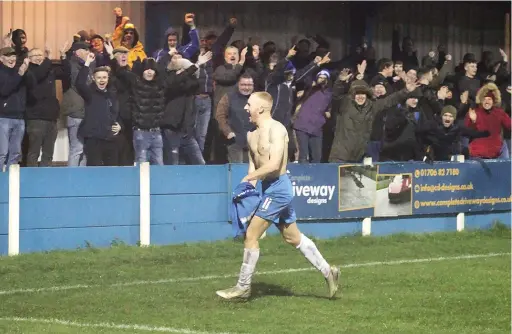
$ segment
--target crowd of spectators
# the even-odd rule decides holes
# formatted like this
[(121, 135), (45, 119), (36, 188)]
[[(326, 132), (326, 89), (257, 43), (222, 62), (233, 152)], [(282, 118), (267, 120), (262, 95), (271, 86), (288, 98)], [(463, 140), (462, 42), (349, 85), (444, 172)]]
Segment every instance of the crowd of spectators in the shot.
[[(115, 8), (115, 31), (104, 36), (83, 30), (76, 34), (71, 45), (64, 45), (59, 53), (60, 62), (52, 61), (51, 49), (26, 48), (29, 37), (21, 28), (10, 32), (4, 39), (4, 46), (0, 51), (0, 170), (17, 163), (28, 166), (51, 166), (57, 134), (57, 122), (61, 114), (66, 116), (69, 141), (68, 166), (127, 166), (146, 161), (156, 165), (241, 163), (248, 161), (247, 133), (253, 129), (245, 107), (250, 93), (266, 90), (273, 98), (272, 116), (289, 130), (289, 161), (299, 163), (342, 162), (358, 163), (368, 156), (375, 161), (418, 161), (449, 160), (454, 154), (479, 159), (510, 158), (510, 100), (511, 86), (508, 56), (503, 50), (484, 51), (479, 60), (474, 53), (468, 53), (457, 63), (442, 44), (424, 56), (418, 55), (412, 39), (402, 35), (398, 25), (393, 34), (391, 59), (376, 59), (374, 49), (363, 39), (351, 54), (339, 60), (331, 61), (328, 42), (320, 34), (292, 40), (293, 48), (284, 51), (272, 41), (262, 41), (261, 36), (231, 41), (238, 22), (233, 17), (222, 32), (201, 31), (196, 27), (194, 14), (185, 14), (183, 25), (168, 28), (162, 37), (162, 49), (145, 50), (136, 27), (120, 8)], [(63, 96), (61, 104), (57, 98), (55, 80), (62, 80)]]

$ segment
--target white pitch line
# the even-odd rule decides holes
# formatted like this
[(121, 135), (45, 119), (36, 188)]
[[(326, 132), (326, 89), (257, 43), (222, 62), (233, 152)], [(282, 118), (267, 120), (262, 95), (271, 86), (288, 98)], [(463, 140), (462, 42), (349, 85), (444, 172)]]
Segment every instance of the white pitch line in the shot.
[(21, 322), (26, 322), (42, 324), (59, 325), (83, 328), (101, 328), (106, 329), (133, 330), (152, 332), (178, 333), (181, 334), (231, 334), (224, 332), (207, 332), (176, 328), (166, 327), (162, 327), (147, 325), (125, 324), (101, 323), (85, 323), (56, 319), (41, 319), (29, 317), (30, 318), (12, 317), (0, 317), (0, 321)]
[[(88, 289), (102, 287), (102, 288), (111, 287), (119, 287), (143, 285), (154, 284), (162, 284), (213, 280), (238, 277), (238, 274), (230, 274), (226, 275), (215, 275), (191, 277), (176, 278), (156, 280), (144, 280), (110, 284), (108, 285), (99, 285), (101, 284), (88, 285), (78, 284), (80, 285), (58, 286), (38, 288), (16, 289), (0, 291), (0, 295), (8, 295), (28, 293), (49, 292), (53, 292), (80, 289)], [(390, 261), (369, 262), (348, 264), (341, 266), (342, 269), (372, 266), (394, 265), (443, 261), (486, 258), (508, 255), (512, 253), (489, 253), (487, 254), (471, 254), (449, 257), (426, 258), (418, 259), (406, 259)], [(255, 275), (272, 275), (299, 272), (316, 270), (315, 268), (310, 267), (306, 268), (287, 269), (268, 271), (256, 272)]]

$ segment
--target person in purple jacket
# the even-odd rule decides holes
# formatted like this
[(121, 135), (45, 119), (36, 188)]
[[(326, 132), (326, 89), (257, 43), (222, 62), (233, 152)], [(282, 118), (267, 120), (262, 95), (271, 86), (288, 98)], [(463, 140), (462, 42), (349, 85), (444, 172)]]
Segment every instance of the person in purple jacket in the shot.
[(307, 90), (299, 101), (299, 108), (293, 119), (293, 128), (295, 131), (299, 149), (299, 163), (306, 163), (310, 161), (313, 163), (321, 163), (322, 149), (323, 128), (327, 118), (330, 118), (330, 107), (332, 96), (332, 91), (328, 86), (328, 82), (330, 78), (330, 73), (326, 70), (321, 70), (316, 77), (316, 81), (311, 88)]

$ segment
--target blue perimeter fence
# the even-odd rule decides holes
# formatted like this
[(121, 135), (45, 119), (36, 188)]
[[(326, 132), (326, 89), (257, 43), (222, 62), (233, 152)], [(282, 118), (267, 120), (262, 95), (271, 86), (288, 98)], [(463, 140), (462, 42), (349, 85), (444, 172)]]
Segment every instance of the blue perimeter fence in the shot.
[[(11, 188), (19, 184), (19, 216), (11, 214), (11, 221), (19, 220), (19, 253), (64, 249), (74, 249), (88, 245), (104, 247), (116, 241), (134, 245), (140, 241), (141, 207), (140, 185), (142, 177), (147, 177), (150, 187), (150, 243), (159, 245), (189, 242), (222, 240), (232, 236), (229, 213), (233, 189), (247, 173), (247, 165), (241, 164), (199, 166), (150, 166), (150, 175), (144, 176), (139, 167), (35, 168), (20, 168), (19, 180), (9, 180), (9, 172), (0, 173), (0, 255), (8, 254), (9, 201), (17, 201)], [(293, 201), (301, 229), (304, 233), (323, 238), (352, 234), (382, 235), (400, 232), (418, 232), (451, 231), (467, 228), (488, 228), (495, 220), (511, 226), (511, 160), (486, 160), (480, 161), (426, 163), (378, 163), (373, 165), (303, 164), (290, 164), (287, 170), (293, 184), (295, 197)]]

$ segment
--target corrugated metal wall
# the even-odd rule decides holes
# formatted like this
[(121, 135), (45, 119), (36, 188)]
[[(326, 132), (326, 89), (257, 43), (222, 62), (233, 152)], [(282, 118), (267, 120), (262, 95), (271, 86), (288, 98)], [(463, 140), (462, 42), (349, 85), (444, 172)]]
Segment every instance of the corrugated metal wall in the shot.
[(408, 35), (413, 39), (418, 52), (419, 61), (431, 50), (436, 50), (439, 44), (444, 44), (456, 63), (462, 60), (464, 54), (468, 52), (474, 52), (479, 60), (482, 50), (491, 50), (498, 56), (498, 48), (505, 48), (504, 41), (505, 35), (504, 30), (505, 14), (502, 8), (490, 2), (469, 3), (461, 2), (394, 2), (380, 4), (371, 31), (373, 39), (373, 45), (376, 50), (377, 57), (391, 57), (391, 43), (394, 24), (402, 24), (404, 29), (403, 36)]
[(320, 34), (331, 43), (331, 58), (336, 59), (344, 55), (350, 24), (349, 4), (338, 2), (323, 2), (320, 8), (316, 2), (244, 2), (147, 2), (147, 16), (151, 17), (151, 22), (147, 22), (147, 47), (150, 52), (162, 47), (164, 42), (164, 31), (170, 26), (181, 29), (185, 12), (195, 12), (199, 33), (214, 29), (219, 35), (223, 30), (230, 17), (236, 17), (239, 22), (231, 41), (241, 39), (247, 41), (249, 37), (258, 36), (262, 42), (272, 40), (281, 48), (290, 48), (292, 36), (298, 35), (302, 38), (307, 34)]
[[(66, 41), (71, 45), (73, 35), (79, 31), (92, 29), (98, 34), (112, 33), (115, 25), (115, 17), (112, 10), (118, 6), (123, 8), (123, 14), (129, 17), (138, 29), (143, 43), (145, 34), (145, 7), (143, 1), (15, 1), (0, 1), (0, 35), (4, 36), (12, 29), (22, 28), (27, 33), (27, 45), (29, 49), (35, 47), (44, 49), (46, 45), (52, 49), (52, 58), (59, 59), (59, 50)], [(65, 118), (62, 117), (59, 123), (59, 131), (54, 154), (54, 161), (67, 161), (68, 151), (68, 142)], [(58, 89), (59, 100), (61, 97), (60, 90)], [(60, 81), (56, 85), (60, 88)]]
[(27, 44), (29, 49), (33, 47), (44, 48), (46, 43), (52, 49), (54, 57), (58, 58), (58, 51), (67, 39), (71, 43), (73, 34), (81, 30), (93, 30), (99, 34), (112, 33), (115, 25), (115, 17), (112, 10), (117, 6), (123, 8), (124, 15), (128, 15), (139, 30), (141, 37), (145, 36), (144, 13), (144, 2), (140, 1), (21, 1), (1, 1), (0, 6), (0, 33), (2, 37), (8, 33), (10, 28), (14, 29), (21, 28), (25, 30), (28, 39)]

